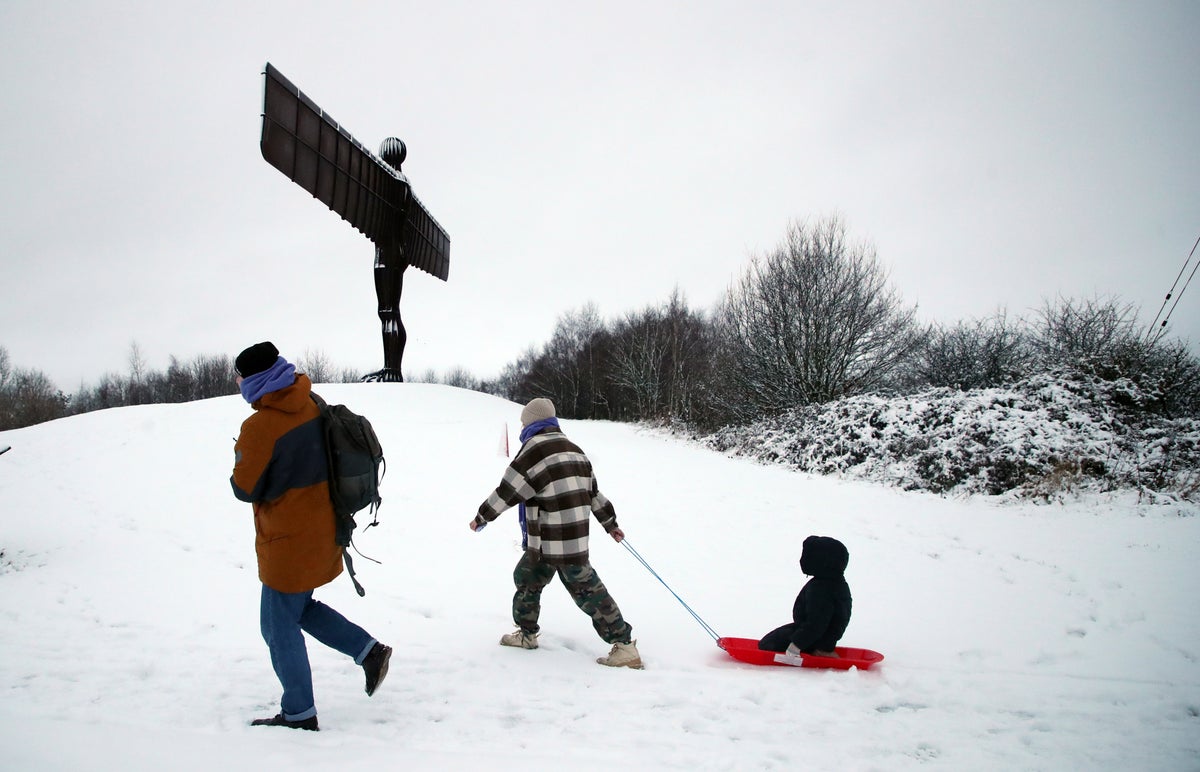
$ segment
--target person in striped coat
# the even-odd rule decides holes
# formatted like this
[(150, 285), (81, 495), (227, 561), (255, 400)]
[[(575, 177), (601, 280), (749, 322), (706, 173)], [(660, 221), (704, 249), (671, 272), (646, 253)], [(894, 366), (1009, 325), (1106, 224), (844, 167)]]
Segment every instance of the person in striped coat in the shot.
[(561, 431), (552, 401), (536, 397), (522, 409), (521, 448), (506, 469), (499, 485), (481, 505), (469, 528), (477, 533), (511, 506), (519, 506), (525, 551), (513, 572), (515, 591), (512, 611), (517, 630), (501, 637), (501, 645), (530, 649), (538, 648), (541, 592), (557, 574), (579, 608), (590, 616), (596, 633), (613, 647), (607, 656), (596, 659), (601, 665), (642, 669), (642, 663), (631, 628), (590, 563), (588, 549), (589, 527), (592, 515), (617, 543), (624, 538), (611, 503), (600, 491), (589, 458)]

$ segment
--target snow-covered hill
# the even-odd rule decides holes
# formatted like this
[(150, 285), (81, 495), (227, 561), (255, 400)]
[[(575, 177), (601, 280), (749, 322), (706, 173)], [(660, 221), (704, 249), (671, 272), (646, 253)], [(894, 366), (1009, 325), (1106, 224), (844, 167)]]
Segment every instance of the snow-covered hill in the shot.
[(495, 645), (510, 628), (511, 570), (520, 554), (515, 512), (475, 535), (466, 524), (502, 472), (505, 429), (515, 450), (518, 406), (486, 395), (420, 383), (323, 386), (319, 391), (370, 416), (381, 436), (389, 462), (381, 526), (359, 535), (359, 547), (383, 564), (356, 561), (368, 595), (360, 600), (344, 577), (316, 593), (396, 649), (391, 675), (375, 698), (365, 697), (359, 668), (318, 644), (311, 645), (321, 733), (248, 727), (250, 718), (275, 713), (279, 691), (257, 628), (258, 593), (249, 509), (229, 494), (233, 438), (249, 408), (238, 398), (107, 410), (0, 434), (0, 533), (0, 745), (5, 769), (440, 769), (568, 767), (583, 769), (1189, 769), (1200, 759), (1200, 610), (1192, 595), (1199, 573), (1200, 519), (1097, 494), (1049, 506), (907, 492), (868, 482), (824, 478), (732, 457), (660, 434), (620, 424), (564, 421), (565, 431), (588, 451), (632, 545), (719, 634), (756, 637), (786, 620), (803, 578), (797, 564), (801, 540), (810, 533), (834, 535), (848, 544), (855, 609), (844, 643), (878, 649), (888, 657), (876, 670), (845, 673), (744, 666), (725, 656), (668, 591), (620, 546), (602, 536), (593, 540), (593, 562), (632, 624), (648, 669), (616, 672), (593, 663), (607, 649), (557, 583), (546, 589), (541, 650), (524, 652)]

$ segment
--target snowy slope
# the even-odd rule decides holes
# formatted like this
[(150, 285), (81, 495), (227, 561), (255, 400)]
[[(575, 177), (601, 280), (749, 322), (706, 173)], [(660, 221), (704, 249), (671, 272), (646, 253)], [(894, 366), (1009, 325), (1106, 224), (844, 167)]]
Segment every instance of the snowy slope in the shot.
[(475, 535), (466, 524), (507, 463), (500, 452), (506, 424), (515, 451), (519, 406), (486, 395), (428, 384), (325, 385), (320, 392), (371, 417), (388, 455), (381, 526), (358, 536), (360, 549), (384, 563), (357, 560), (365, 600), (342, 577), (316, 594), (396, 648), (391, 674), (375, 698), (363, 695), (361, 669), (318, 644), (311, 643), (321, 733), (247, 727), (250, 718), (275, 713), (279, 691), (257, 628), (258, 593), (249, 510), (228, 491), (233, 439), (248, 408), (238, 397), (95, 412), (0, 435), (0, 530), (0, 737), (5, 769), (272, 769), (291, 764), (320, 769), (519, 769), (569, 765), (582, 769), (1193, 769), (1200, 766), (1200, 606), (1191, 595), (1200, 575), (1200, 518), (1145, 514), (1123, 500), (1098, 498), (1058, 506), (999, 505), (980, 498), (948, 499), (763, 466), (623, 424), (564, 421), (564, 428), (589, 454), (633, 547), (720, 634), (756, 637), (786, 620), (803, 578), (797, 564), (800, 542), (809, 533), (834, 535), (848, 544), (855, 613), (843, 643), (881, 650), (888, 659), (872, 671), (831, 672), (743, 666), (728, 658), (656, 579), (603, 533), (593, 540), (593, 563), (632, 624), (648, 669), (612, 671), (593, 663), (607, 649), (557, 583), (544, 596), (542, 649), (522, 652), (495, 645), (510, 628), (511, 570), (520, 554), (515, 512)]

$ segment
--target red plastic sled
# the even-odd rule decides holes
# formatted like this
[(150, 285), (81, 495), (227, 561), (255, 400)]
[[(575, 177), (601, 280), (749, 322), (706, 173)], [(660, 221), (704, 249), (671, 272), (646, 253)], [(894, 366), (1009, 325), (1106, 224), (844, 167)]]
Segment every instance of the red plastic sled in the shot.
[(802, 654), (798, 665), (789, 657), (775, 652), (758, 650), (758, 639), (722, 637), (717, 640), (717, 645), (736, 660), (756, 665), (779, 665), (783, 666), (848, 670), (854, 667), (865, 671), (885, 658), (881, 653), (866, 649), (835, 646), (838, 657), (823, 657), (810, 654)]

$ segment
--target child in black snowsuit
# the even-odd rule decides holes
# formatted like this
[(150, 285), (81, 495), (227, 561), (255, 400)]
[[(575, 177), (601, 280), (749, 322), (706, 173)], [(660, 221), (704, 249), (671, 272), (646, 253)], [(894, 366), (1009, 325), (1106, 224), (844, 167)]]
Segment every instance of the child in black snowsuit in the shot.
[(758, 648), (762, 650), (784, 652), (790, 655), (809, 653), (819, 656), (837, 656), (834, 647), (845, 631), (851, 616), (852, 596), (843, 574), (848, 564), (848, 550), (841, 542), (831, 537), (810, 536), (804, 539), (800, 564), (803, 573), (812, 577), (802, 588), (795, 601), (793, 609), (793, 623), (783, 625), (770, 632), (759, 641)]

